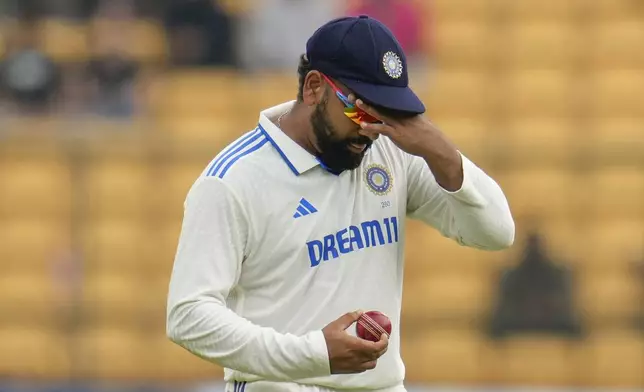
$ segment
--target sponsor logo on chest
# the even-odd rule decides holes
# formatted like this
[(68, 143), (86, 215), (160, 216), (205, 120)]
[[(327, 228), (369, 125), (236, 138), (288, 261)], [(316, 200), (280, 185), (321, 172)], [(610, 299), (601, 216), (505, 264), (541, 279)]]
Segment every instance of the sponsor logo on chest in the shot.
[(382, 246), (399, 242), (399, 226), (397, 217), (391, 217), (380, 220), (375, 220), (365, 221), (356, 225), (352, 225), (337, 232), (328, 234), (317, 240), (313, 240), (306, 243), (311, 267), (316, 267), (322, 262), (341, 257), (343, 255), (362, 250), (366, 248)]

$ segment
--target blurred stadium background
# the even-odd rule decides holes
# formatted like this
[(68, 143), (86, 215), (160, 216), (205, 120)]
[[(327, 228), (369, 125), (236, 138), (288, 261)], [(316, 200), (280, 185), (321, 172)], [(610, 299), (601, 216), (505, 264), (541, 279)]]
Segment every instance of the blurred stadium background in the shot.
[[(642, 390), (644, 383), (644, 103), (644, 2), (640, 0), (225, 0), (0, 0), (0, 361), (0, 391), (171, 390), (220, 390), (221, 370), (169, 343), (164, 333), (166, 291), (182, 216), (182, 203), (190, 184), (220, 148), (257, 123), (258, 111), (296, 96), (296, 64), (304, 42), (316, 26), (335, 16), (363, 11), (379, 17), (399, 35), (411, 59), (413, 85), (427, 103), (429, 116), (471, 157), (503, 185), (517, 220), (517, 244), (507, 252), (485, 253), (461, 248), (419, 224), (409, 223), (402, 341), (408, 384), (422, 390), (467, 390)], [(525, 245), (530, 234), (542, 237), (541, 261), (573, 278), (558, 286), (541, 275), (517, 273), (519, 283), (509, 284), (508, 273), (535, 255)], [(531, 296), (516, 291), (528, 286), (538, 289)], [(511, 306), (514, 298), (529, 298)]]

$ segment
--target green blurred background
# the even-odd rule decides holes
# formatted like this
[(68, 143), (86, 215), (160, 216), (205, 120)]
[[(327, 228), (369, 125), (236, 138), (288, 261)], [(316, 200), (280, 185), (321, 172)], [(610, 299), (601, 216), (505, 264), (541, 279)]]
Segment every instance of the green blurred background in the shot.
[(0, 391), (187, 390), (221, 390), (222, 370), (183, 351), (165, 338), (165, 299), (182, 217), (183, 200), (192, 182), (222, 147), (256, 125), (259, 110), (296, 98), (296, 66), (306, 40), (316, 27), (335, 16), (366, 13), (379, 18), (398, 35), (409, 56), (412, 85), (427, 104), (429, 117), (504, 188), (517, 222), (517, 244), (509, 251), (489, 253), (462, 248), (413, 221), (408, 228), (402, 346), (410, 390), (499, 390), (503, 387), (556, 390), (643, 390), (644, 381), (644, 0), (0, 0)]

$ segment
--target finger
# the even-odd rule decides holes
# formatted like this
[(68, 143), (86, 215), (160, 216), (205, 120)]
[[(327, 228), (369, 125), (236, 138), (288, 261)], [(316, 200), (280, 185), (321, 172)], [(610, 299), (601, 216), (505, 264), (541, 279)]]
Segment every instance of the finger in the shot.
[(389, 338), (388, 334), (384, 333), (382, 333), (379, 340), (378, 341), (374, 343), (374, 351), (379, 352), (387, 349), (388, 347), (389, 342)]
[(359, 310), (358, 311), (350, 312), (345, 314), (333, 322), (333, 326), (339, 329), (345, 330), (357, 321), (363, 313), (363, 311)]
[(377, 359), (383, 356), (388, 351), (388, 347), (385, 347), (385, 349), (377, 353), (376, 354), (376, 359)]
[(348, 99), (350, 103), (355, 104), (357, 100), (357, 98), (355, 94), (351, 93), (348, 95)]
[(375, 343), (358, 337), (347, 334), (347, 335), (342, 338), (345, 340), (345, 345), (356, 359), (360, 360), (362, 362), (373, 360), (379, 358), (375, 355), (382, 350), (380, 348), (376, 348)]
[(389, 123), (392, 120), (388, 118), (366, 103), (360, 99), (356, 99), (356, 105), (362, 110), (377, 119), (386, 123), (389, 119)]
[(374, 369), (376, 367), (377, 363), (376, 359), (371, 361), (365, 362), (361, 365), (361, 369), (368, 370)]
[(381, 333), (379, 341), (386, 342), (384, 343), (388, 344), (389, 338), (389, 334), (385, 332), (384, 332), (382, 333)]
[(365, 136), (374, 135), (378, 135), (382, 134), (386, 136), (392, 135), (394, 131), (394, 128), (387, 124), (369, 123), (361, 122), (361, 131)]
[(377, 352), (372, 353), (370, 357), (368, 358), (371, 360), (377, 360), (381, 357), (388, 351), (388, 347), (384, 347), (386, 348), (382, 350)]
[(360, 356), (364, 358), (370, 359), (374, 358), (374, 355), (383, 351), (387, 349), (388, 345), (388, 337), (383, 337), (381, 336), (380, 340), (376, 342), (358, 338), (357, 340), (353, 342), (355, 344), (354, 348), (356, 352), (360, 353)]
[(385, 348), (376, 353), (377, 357), (378, 358), (385, 354), (387, 352), (388, 348), (388, 339), (389, 339), (387, 334), (382, 334), (380, 340), (386, 342)]

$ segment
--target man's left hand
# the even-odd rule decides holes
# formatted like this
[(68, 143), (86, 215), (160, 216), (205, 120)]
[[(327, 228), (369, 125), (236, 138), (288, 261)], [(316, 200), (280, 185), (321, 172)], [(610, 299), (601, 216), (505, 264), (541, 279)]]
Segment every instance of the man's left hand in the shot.
[(430, 145), (433, 133), (440, 132), (425, 116), (419, 115), (408, 118), (400, 119), (394, 119), (381, 114), (375, 109), (358, 99), (355, 104), (361, 109), (382, 122), (381, 124), (371, 124), (365, 123), (361, 124), (362, 129), (361, 133), (366, 136), (371, 137), (378, 135), (383, 135), (389, 137), (399, 148), (408, 153), (414, 155), (423, 157), (432, 149)]
[(461, 156), (455, 145), (428, 119), (423, 114), (401, 119), (395, 119), (382, 114), (358, 98), (354, 103), (361, 109), (382, 122), (381, 124), (361, 124), (362, 134), (373, 139), (380, 134), (389, 138), (402, 150), (410, 154), (424, 158), (439, 184), (448, 191), (454, 191), (459, 190), (463, 182), (462, 161)]

